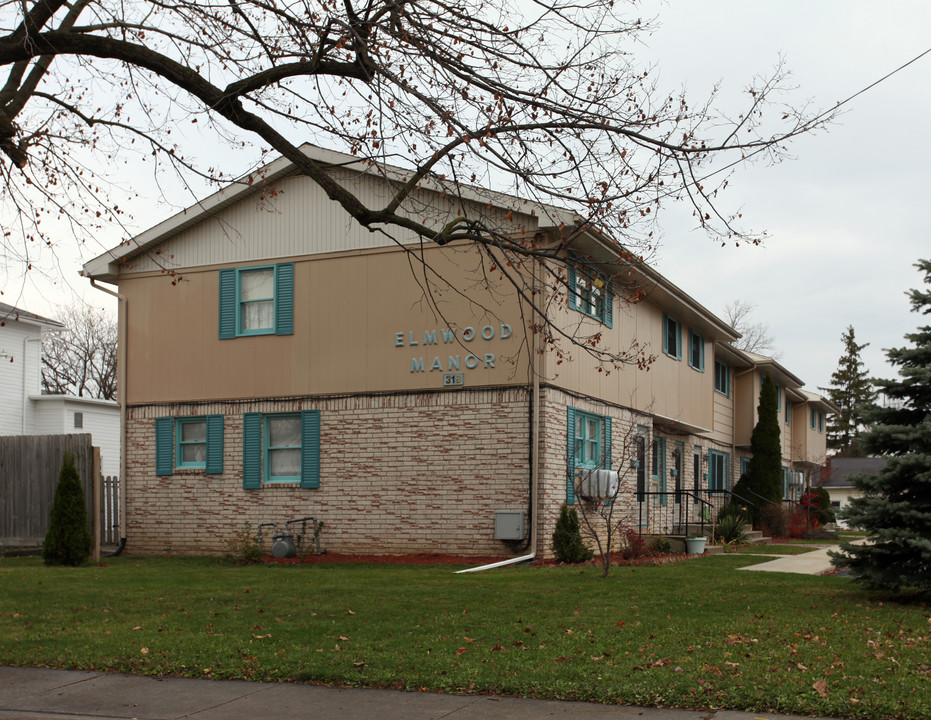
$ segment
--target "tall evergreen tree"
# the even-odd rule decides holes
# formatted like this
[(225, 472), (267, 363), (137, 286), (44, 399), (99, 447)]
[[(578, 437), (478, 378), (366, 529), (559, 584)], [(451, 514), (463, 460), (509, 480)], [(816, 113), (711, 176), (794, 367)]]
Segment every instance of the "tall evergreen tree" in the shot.
[(826, 392), (829, 399), (839, 408), (839, 412), (829, 416), (827, 423), (827, 448), (837, 450), (840, 456), (862, 456), (863, 452), (859, 445), (859, 437), (864, 427), (863, 413), (869, 405), (875, 401), (876, 394), (869, 377), (869, 373), (860, 357), (861, 352), (869, 343), (857, 344), (853, 326), (849, 326), (840, 338), (844, 344), (844, 351), (839, 360), (837, 368), (831, 377), (831, 386), (820, 389)]
[[(853, 478), (854, 486), (863, 492), (862, 497), (852, 499), (842, 515), (850, 525), (868, 530), (870, 538), (866, 545), (841, 544), (842, 553), (833, 557), (835, 565), (849, 565), (857, 579), (872, 588), (900, 592), (910, 588), (931, 599), (931, 326), (923, 325), (916, 332), (904, 335), (910, 346), (886, 350), (889, 362), (898, 368), (899, 379), (874, 381), (878, 388), (893, 402), (884, 407), (873, 406), (864, 417), (871, 427), (860, 439), (867, 454), (888, 456), (888, 463), (878, 475), (860, 475)], [(931, 314), (931, 291), (911, 290), (909, 296), (913, 311), (925, 315)], [(931, 286), (931, 260), (921, 260), (915, 265), (924, 275), (925, 284)]]
[(741, 480), (741, 485), (749, 490), (751, 497), (745, 498), (756, 504), (751, 513), (753, 523), (758, 525), (760, 506), (757, 496), (778, 504), (782, 499), (782, 485), (781, 478), (782, 456), (779, 416), (777, 404), (777, 393), (775, 385), (768, 374), (764, 374), (762, 384), (758, 409), (758, 419), (751, 436), (751, 450), (752, 454), (746, 474)]

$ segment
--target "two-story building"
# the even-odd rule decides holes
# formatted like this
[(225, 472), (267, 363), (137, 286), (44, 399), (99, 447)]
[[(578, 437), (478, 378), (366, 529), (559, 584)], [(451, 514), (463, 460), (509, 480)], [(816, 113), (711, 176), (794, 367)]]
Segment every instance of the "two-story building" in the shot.
[[(771, 372), (784, 389), (789, 418), (784, 447), (787, 472), (802, 472), (824, 454), (823, 427), (810, 435), (796, 418), (827, 406), (801, 390), (802, 381), (770, 360), (738, 351), (738, 333), (680, 289), (567, 212), (470, 187), (455, 197), (425, 185), (416, 193), (417, 212), (438, 225), (473, 212), (497, 220), (500, 233), (533, 238), (536, 247), (558, 247), (591, 261), (579, 266), (540, 259), (501, 269), (474, 244), (456, 243), (440, 247), (399, 231), (373, 233), (355, 223), (285, 159), (265, 167), (262, 183), (235, 183), (84, 266), (87, 277), (119, 287), (121, 335), (121, 399), (126, 417), (125, 524), (129, 552), (222, 553), (242, 527), (309, 516), (323, 521), (329, 551), (379, 553), (436, 552), (488, 556), (545, 553), (562, 502), (574, 502), (580, 473), (603, 467), (619, 471), (621, 516), (629, 526), (668, 533), (692, 493), (731, 488), (746, 454), (762, 372)], [(341, 154), (305, 147), (337, 180), (373, 197), (384, 195), (386, 180)], [(543, 331), (542, 309), (555, 331), (628, 356), (631, 363), (612, 369), (578, 344), (556, 342)]]

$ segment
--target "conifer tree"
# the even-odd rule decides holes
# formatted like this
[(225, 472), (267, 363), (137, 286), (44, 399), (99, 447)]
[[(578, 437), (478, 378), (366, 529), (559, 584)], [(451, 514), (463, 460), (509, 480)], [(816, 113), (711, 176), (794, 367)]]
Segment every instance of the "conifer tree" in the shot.
[(860, 353), (869, 343), (857, 344), (853, 326), (849, 326), (840, 338), (844, 344), (844, 351), (839, 360), (837, 368), (831, 377), (831, 386), (820, 389), (826, 392), (829, 399), (839, 408), (839, 412), (829, 416), (827, 423), (827, 448), (839, 451), (837, 455), (855, 457), (863, 455), (858, 440), (864, 426), (863, 412), (877, 397), (869, 377), (869, 373), (860, 357)]
[(88, 519), (84, 494), (75, 465), (74, 456), (70, 453), (65, 453), (52, 505), (49, 528), (43, 543), (43, 558), (46, 565), (62, 565), (77, 566), (86, 561), (91, 552), (92, 541), (88, 528)]
[(780, 429), (776, 387), (769, 375), (764, 373), (758, 408), (758, 419), (751, 436), (751, 450), (752, 454), (745, 477), (746, 485), (752, 497), (746, 498), (756, 504), (751, 512), (753, 524), (758, 524), (760, 508), (757, 496), (778, 504), (782, 499), (782, 486), (781, 479), (782, 453), (780, 437)]
[[(896, 592), (915, 591), (931, 599), (931, 325), (923, 325), (915, 332), (904, 335), (910, 345), (885, 351), (889, 362), (898, 369), (898, 379), (874, 381), (876, 385), (892, 402), (887, 407), (872, 406), (864, 417), (871, 427), (861, 438), (863, 448), (869, 455), (880, 455), (889, 458), (885, 467), (878, 475), (860, 475), (852, 478), (855, 487), (862, 491), (862, 497), (853, 498), (841, 514), (849, 525), (867, 530), (871, 539), (863, 545), (841, 544), (842, 553), (833, 556), (834, 565), (848, 565), (857, 579), (872, 588)], [(931, 314), (931, 289), (909, 291), (912, 311), (925, 315)], [(921, 260), (915, 265), (924, 275), (925, 284), (931, 286), (931, 260)]]

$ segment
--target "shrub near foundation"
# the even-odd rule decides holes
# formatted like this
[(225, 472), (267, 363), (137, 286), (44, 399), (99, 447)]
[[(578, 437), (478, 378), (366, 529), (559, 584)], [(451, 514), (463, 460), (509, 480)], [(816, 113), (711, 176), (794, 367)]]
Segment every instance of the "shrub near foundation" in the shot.
[(584, 543), (581, 534), (577, 510), (563, 503), (552, 537), (552, 547), (555, 558), (561, 563), (574, 564), (585, 562), (593, 558), (594, 552)]

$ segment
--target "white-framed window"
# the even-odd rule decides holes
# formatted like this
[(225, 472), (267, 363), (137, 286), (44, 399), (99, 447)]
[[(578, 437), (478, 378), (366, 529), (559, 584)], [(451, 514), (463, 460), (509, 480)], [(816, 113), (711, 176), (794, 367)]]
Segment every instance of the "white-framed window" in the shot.
[(74, 412), (73, 417), (73, 427), (76, 429), (83, 429), (84, 425), (83, 424), (83, 412)]

